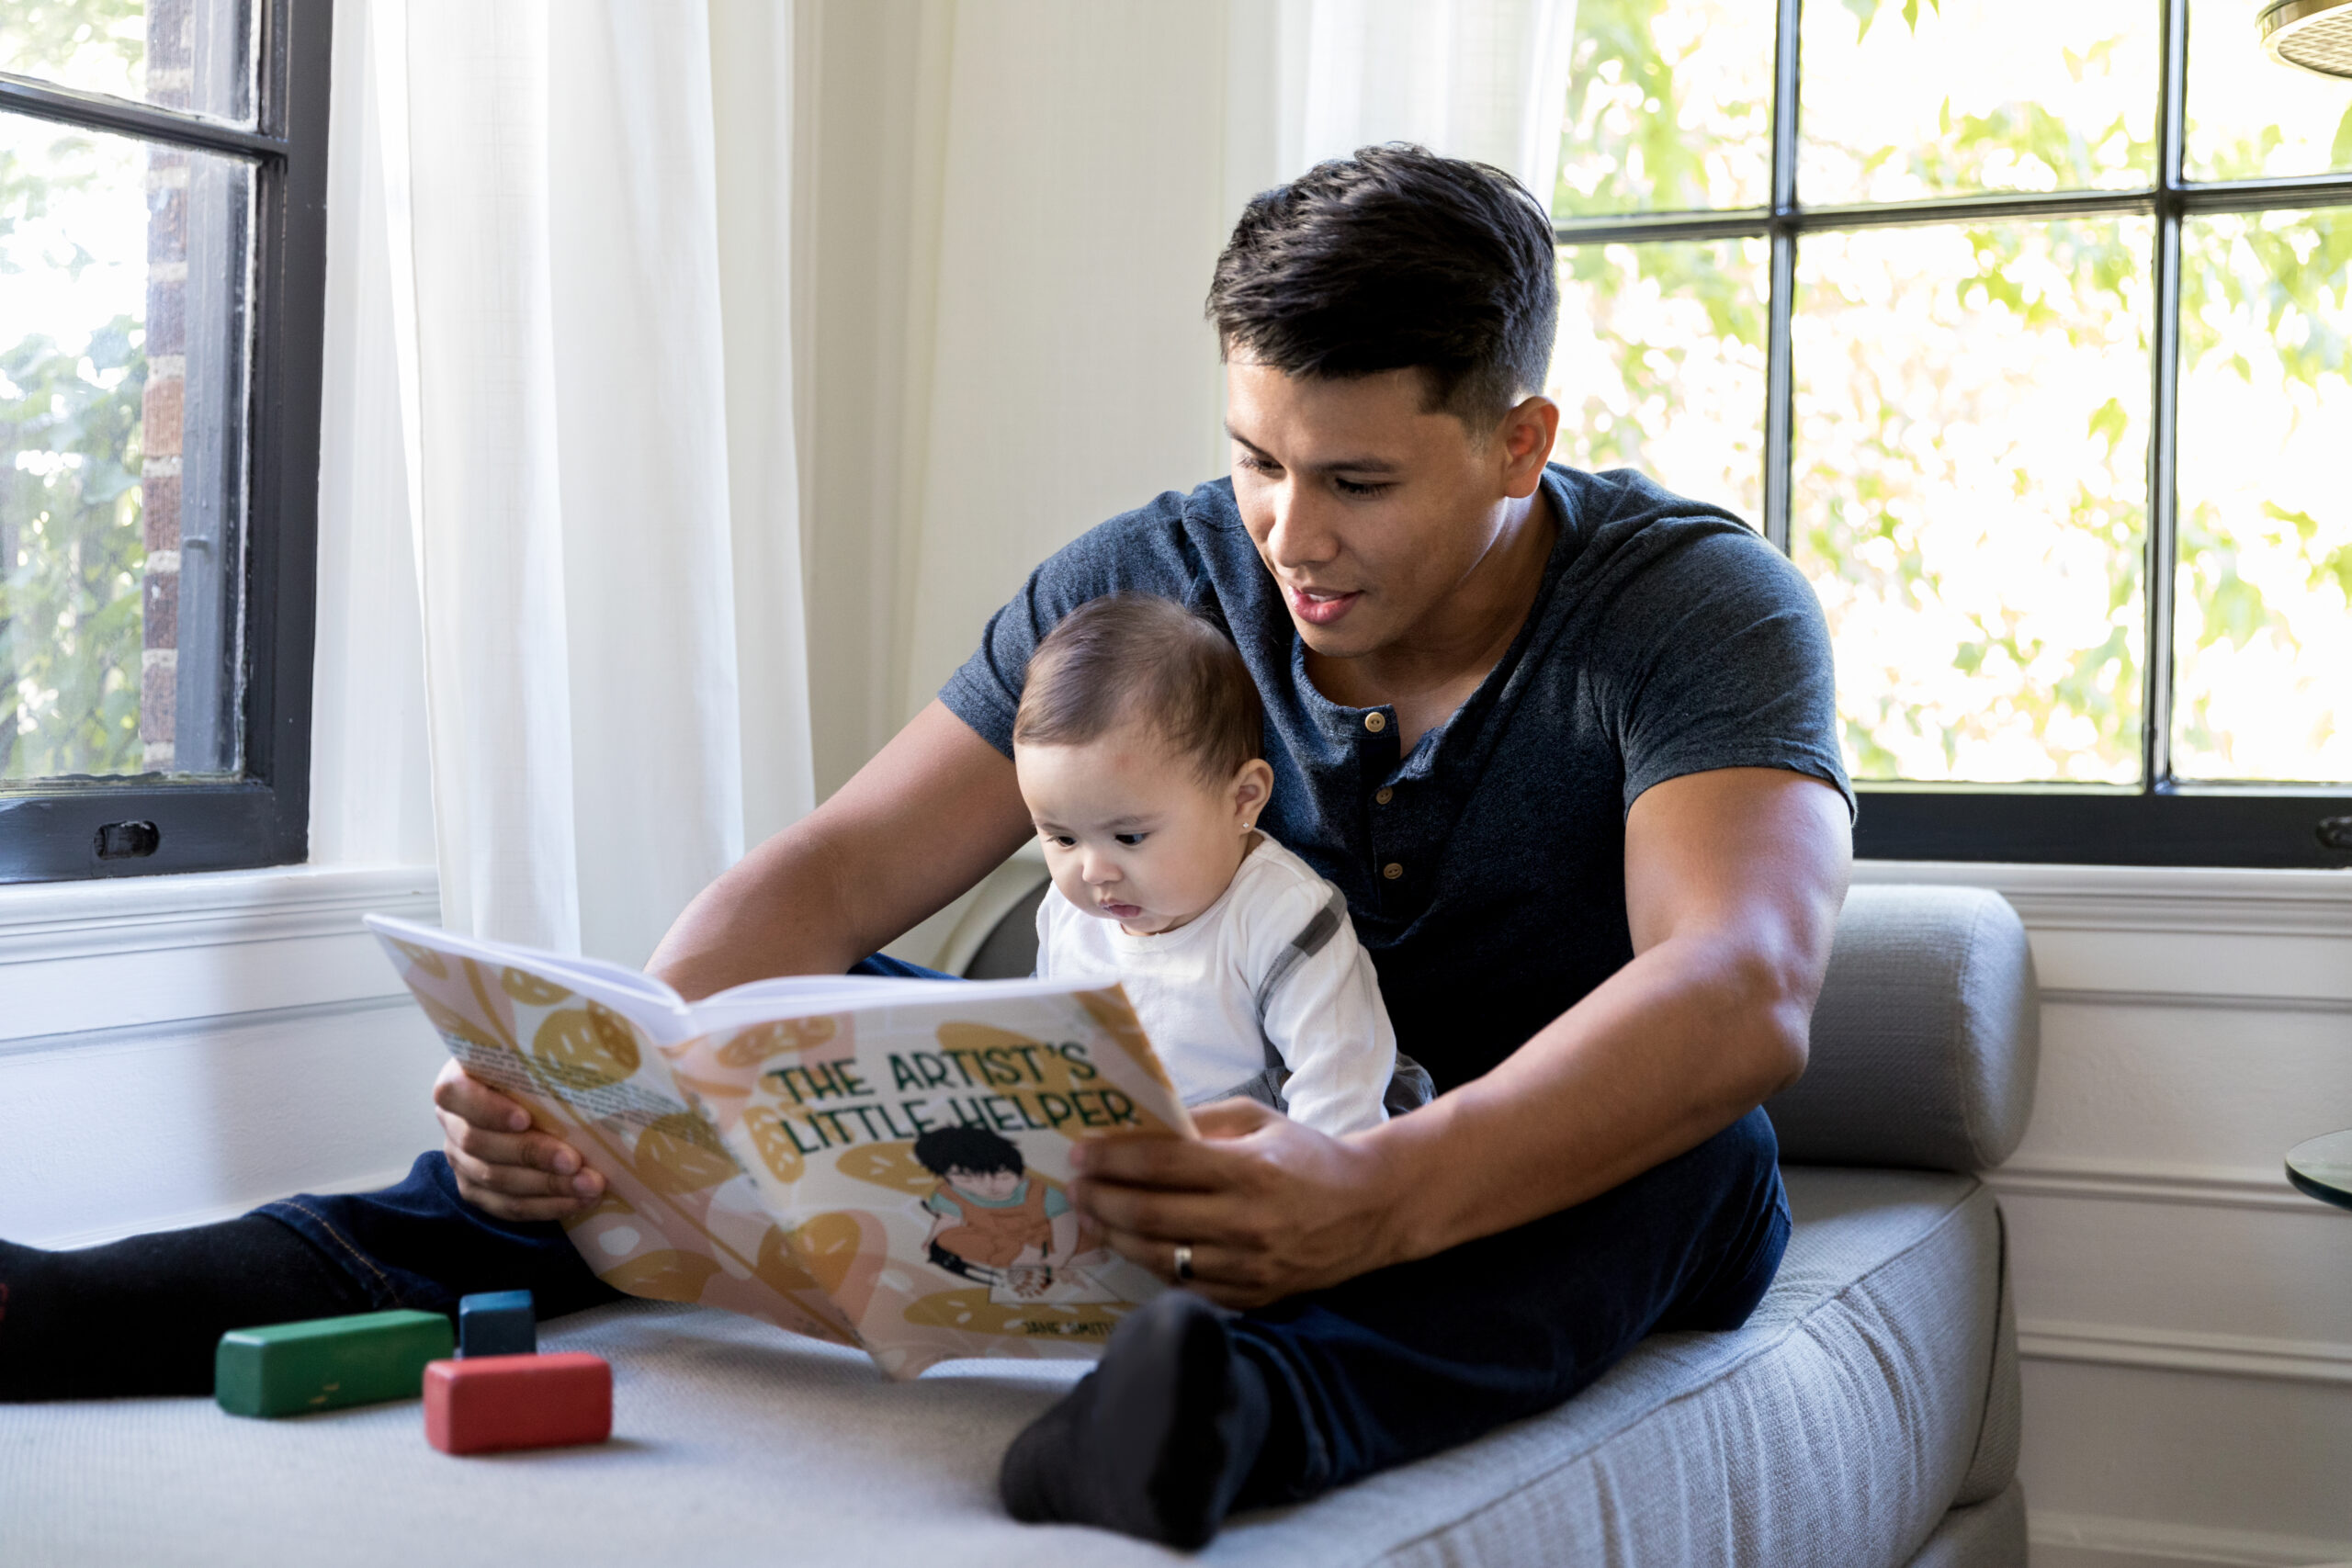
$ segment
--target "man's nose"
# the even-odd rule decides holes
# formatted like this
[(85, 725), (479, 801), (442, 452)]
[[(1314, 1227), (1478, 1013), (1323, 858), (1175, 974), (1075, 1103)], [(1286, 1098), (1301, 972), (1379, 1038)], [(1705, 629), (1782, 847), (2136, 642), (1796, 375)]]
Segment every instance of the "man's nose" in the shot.
[(1277, 487), (1273, 498), (1272, 523), (1266, 539), (1265, 551), (1275, 567), (1291, 569), (1317, 566), (1330, 561), (1337, 554), (1337, 537), (1330, 527), (1322, 502), (1311, 488), (1288, 480)]

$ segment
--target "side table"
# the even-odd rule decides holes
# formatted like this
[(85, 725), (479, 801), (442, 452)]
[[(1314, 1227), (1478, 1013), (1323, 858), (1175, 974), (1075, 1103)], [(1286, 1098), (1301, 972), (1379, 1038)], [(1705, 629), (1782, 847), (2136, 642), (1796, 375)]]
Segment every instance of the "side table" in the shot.
[(2290, 1182), (2300, 1190), (2324, 1202), (2352, 1210), (2352, 1129), (2322, 1135), (2293, 1146), (2285, 1156), (2286, 1172)]

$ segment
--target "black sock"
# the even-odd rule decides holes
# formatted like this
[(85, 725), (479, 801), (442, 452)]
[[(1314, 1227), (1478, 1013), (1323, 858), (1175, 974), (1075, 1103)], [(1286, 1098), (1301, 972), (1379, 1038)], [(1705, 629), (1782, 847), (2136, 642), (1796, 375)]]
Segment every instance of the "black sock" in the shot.
[(1188, 1292), (1170, 1291), (1128, 1316), (1114, 1336), (1102, 1365), (1015, 1438), (1002, 1463), (999, 1489), (1009, 1513), (1025, 1521), (1091, 1524), (1187, 1550), (1204, 1545), (1216, 1534), (1250, 1471), (1269, 1427), (1269, 1393), (1260, 1371), (1236, 1349), (1220, 1310)]
[(209, 1394), (218, 1338), (227, 1330), (371, 1310), (372, 1303), (357, 1283), (290, 1227), (266, 1215), (251, 1214), (220, 1224), (136, 1236), (92, 1248), (51, 1252), (0, 1242), (0, 1402), (136, 1395)]

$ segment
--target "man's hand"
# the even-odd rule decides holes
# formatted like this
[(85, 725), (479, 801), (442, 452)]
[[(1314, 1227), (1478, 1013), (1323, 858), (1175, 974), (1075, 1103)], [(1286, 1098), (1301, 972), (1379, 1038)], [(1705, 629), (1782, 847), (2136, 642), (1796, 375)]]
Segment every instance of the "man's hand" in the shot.
[(433, 1099), (445, 1131), (445, 1150), (463, 1199), (495, 1217), (511, 1221), (559, 1220), (589, 1205), (604, 1191), (604, 1179), (584, 1166), (577, 1151), (555, 1137), (532, 1130), (528, 1112), (517, 1101), (468, 1077), (454, 1060), (445, 1066), (435, 1081)]
[(1385, 1190), (1385, 1166), (1366, 1139), (1328, 1137), (1249, 1100), (1236, 1100), (1198, 1110), (1193, 1118), (1203, 1141), (1137, 1137), (1083, 1140), (1072, 1145), (1073, 1201), (1102, 1227), (1112, 1247), (1135, 1262), (1172, 1281), (1176, 1245), (1190, 1246), (1193, 1287), (1219, 1304), (1241, 1310), (1332, 1284), (1396, 1260), (1390, 1221), (1396, 1206)]

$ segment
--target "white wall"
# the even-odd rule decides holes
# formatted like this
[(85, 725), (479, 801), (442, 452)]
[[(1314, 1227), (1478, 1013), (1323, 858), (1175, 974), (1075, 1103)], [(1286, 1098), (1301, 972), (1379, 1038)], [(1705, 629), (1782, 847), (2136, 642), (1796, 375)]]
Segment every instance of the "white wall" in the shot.
[(2027, 920), (2043, 990), (2043, 1057), (2034, 1119), (2019, 1152), (1991, 1179), (2008, 1219), (2024, 1360), (2026, 1428), (2023, 1472), (2039, 1568), (2134, 1568), (2143, 1563), (2312, 1563), (2352, 1559), (2352, 1495), (2339, 1477), (2352, 1432), (2352, 1217), (2298, 1194), (2283, 1179), (2282, 1155), (2295, 1142), (2352, 1122), (2352, 874), (1877, 864), (1862, 867), (1863, 879), (1964, 881), (2000, 887)]
[(936, 691), (1035, 561), (1099, 520), (1221, 472), (1220, 383), (1214, 337), (1200, 316), (1210, 268), (1226, 230), (1224, 6), (1113, 0), (992, 0), (984, 6), (893, 0), (807, 0), (802, 8), (799, 285), (808, 328), (806, 518), (819, 789), (828, 794)]
[(316, 869), (0, 889), (0, 1236), (37, 1245), (69, 1245), (228, 1216), (291, 1191), (359, 1189), (396, 1178), (437, 1134), (424, 1091), (446, 1054), (358, 919), (369, 910), (435, 920), (439, 898), (430, 868)]

